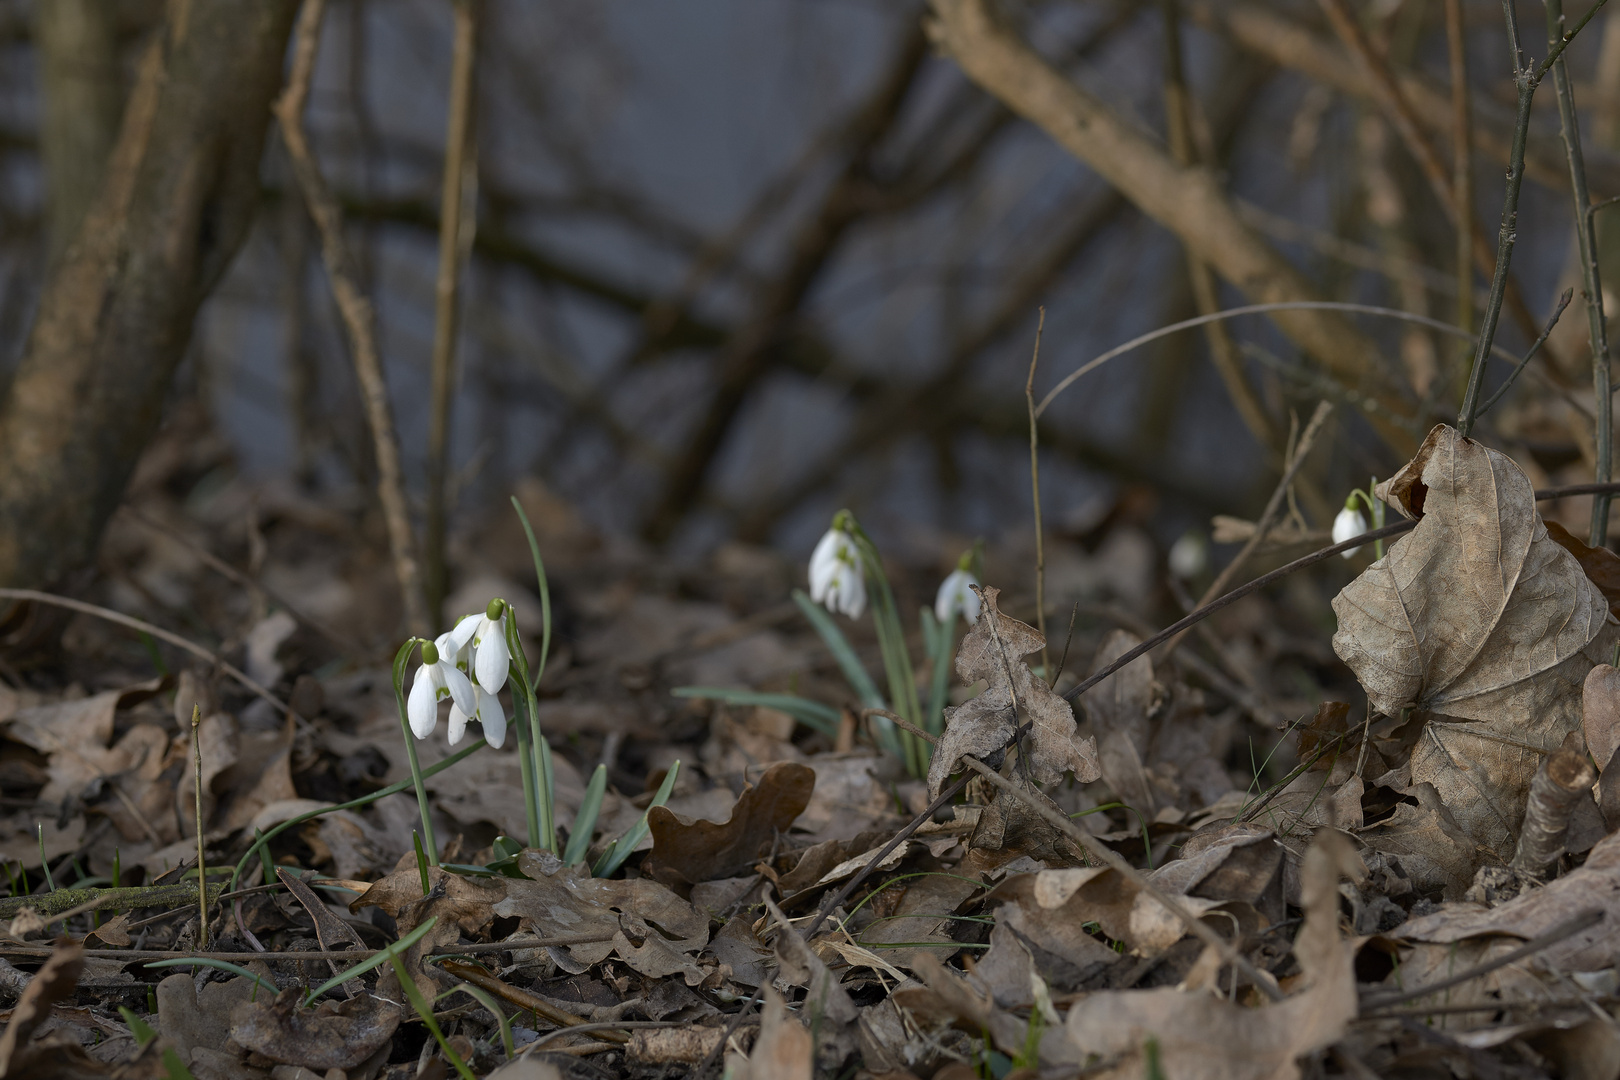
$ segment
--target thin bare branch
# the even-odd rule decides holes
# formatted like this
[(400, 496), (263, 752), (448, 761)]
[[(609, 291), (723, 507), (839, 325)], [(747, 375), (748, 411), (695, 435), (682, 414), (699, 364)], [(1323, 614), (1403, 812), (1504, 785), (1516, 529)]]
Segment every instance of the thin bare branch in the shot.
[(315, 159), (303, 125), (303, 112), (309, 93), (325, 4), (324, 0), (305, 0), (296, 27), (292, 67), (285, 90), (273, 106), (298, 182), (321, 237), (323, 258), (341, 317), (345, 325), (375, 447), (379, 495), (389, 535), (391, 551), (409, 629), (418, 634), (430, 633), (422, 580), (405, 494), (398, 442), (377, 342), (374, 309), (361, 289), (355, 262), (344, 235), (342, 212)]

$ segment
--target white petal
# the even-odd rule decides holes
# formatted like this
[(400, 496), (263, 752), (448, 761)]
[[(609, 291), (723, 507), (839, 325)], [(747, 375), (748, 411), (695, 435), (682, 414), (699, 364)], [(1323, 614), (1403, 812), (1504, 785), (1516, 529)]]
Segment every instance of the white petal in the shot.
[(816, 603), (825, 603), (829, 589), (836, 574), (839, 563), (837, 557), (839, 534), (836, 530), (829, 530), (818, 543), (811, 557), (808, 572), (811, 596)]
[(450, 711), (447, 735), (449, 746), (456, 746), (464, 737), (469, 718), (457, 705), (452, 704)]
[(454, 651), (459, 651), (473, 640), (479, 629), (484, 618), (482, 613), (466, 615), (458, 621), (453, 629), (446, 636), (454, 642)]
[(866, 592), (862, 575), (852, 567), (845, 566), (835, 589), (835, 602), (836, 608), (852, 619), (859, 619), (863, 613), (866, 605)]
[[(1346, 507), (1340, 510), (1333, 523), (1332, 536), (1334, 543), (1341, 543), (1368, 531), (1366, 519), (1359, 510)], [(1341, 553), (1347, 559), (1361, 549), (1354, 548)]]
[(942, 625), (949, 624), (953, 619), (959, 607), (955, 584), (958, 573), (954, 572), (943, 580), (937, 591), (934, 607), (935, 618)]
[(480, 702), (478, 718), (483, 727), (485, 741), (493, 748), (499, 748), (504, 745), (507, 729), (507, 720), (500, 702), (494, 695), (480, 690), (479, 694)]
[(431, 734), (436, 724), (437, 714), (437, 700), (432, 671), (438, 665), (422, 665), (415, 673), (407, 702), (407, 715), (412, 732), (418, 740), (424, 739)]
[(477, 700), (472, 683), (465, 674), (455, 667), (442, 663), (438, 666), (444, 678), (450, 696), (457, 706), (470, 716), (477, 711)]
[(479, 686), (490, 694), (497, 693), (508, 679), (511, 658), (505, 636), (505, 617), (490, 625), (481, 635), (474, 654), (474, 669)]

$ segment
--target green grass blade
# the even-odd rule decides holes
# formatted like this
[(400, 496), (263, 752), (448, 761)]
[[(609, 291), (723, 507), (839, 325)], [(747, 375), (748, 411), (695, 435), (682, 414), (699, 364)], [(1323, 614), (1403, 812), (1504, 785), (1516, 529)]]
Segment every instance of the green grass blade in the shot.
[(446, 1056), (463, 1080), (477, 1080), (475, 1075), (449, 1045), (434, 1017), (430, 1005), (424, 1000), (419, 989), (397, 953), (385, 950), (384, 956), (393, 966), (402, 989), (411, 1005), (435, 1039)]
[(638, 821), (610, 846), (599, 861), (593, 872), (595, 876), (604, 877), (610, 876), (620, 868), (647, 834), (649, 828), (648, 819), (651, 809), (665, 804), (670, 796), (680, 767), (680, 761), (676, 760), (668, 771), (646, 812)]
[(309, 993), (305, 1000), (306, 1005), (311, 1003), (327, 992), (340, 986), (345, 982), (369, 971), (403, 953), (424, 937), (437, 921), (437, 916), (429, 918), (409, 933), (373, 956), (334, 976)]
[(599, 764), (592, 776), (577, 814), (563, 858), (564, 865), (571, 866), (584, 861), (604, 797), (607, 780), (607, 771), (605, 765)]
[(889, 708), (888, 702), (879, 691), (874, 681), (861, 663), (849, 641), (828, 613), (801, 590), (795, 589), (792, 593), (793, 599), (831, 652), (852, 689), (865, 707)]
[(955, 632), (955, 617), (947, 624), (940, 624), (927, 607), (920, 610), (924, 637), (932, 663), (928, 709), (925, 718), (925, 729), (938, 735), (943, 729), (943, 711), (947, 701)]
[(762, 692), (740, 689), (696, 686), (674, 688), (672, 695), (682, 697), (712, 699), (735, 705), (755, 705), (774, 709), (786, 713), (805, 725), (830, 736), (836, 736), (841, 720), (841, 713), (833, 707), (791, 694)]
[(279, 992), (275, 986), (261, 977), (243, 967), (229, 962), (216, 959), (196, 957), (191, 958), (183, 957), (174, 959), (148, 962), (145, 966), (151, 968), (183, 967), (209, 967), (252, 980), (255, 984), (255, 992), (260, 985), (273, 995)]

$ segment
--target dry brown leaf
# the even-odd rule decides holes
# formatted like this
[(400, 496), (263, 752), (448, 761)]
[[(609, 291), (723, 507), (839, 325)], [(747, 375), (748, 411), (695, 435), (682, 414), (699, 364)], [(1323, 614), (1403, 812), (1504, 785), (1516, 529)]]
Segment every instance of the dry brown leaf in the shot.
[(1096, 1076), (1135, 1080), (1145, 1074), (1147, 1040), (1156, 1040), (1159, 1064), (1165, 1076), (1195, 1076), (1208, 1080), (1290, 1080), (1300, 1075), (1296, 1058), (1339, 1041), (1358, 1009), (1352, 951), (1338, 934), (1338, 883), (1341, 875), (1357, 877), (1364, 871), (1349, 841), (1341, 834), (1323, 830), (1305, 856), (1302, 885), (1305, 921), (1293, 948), (1303, 971), (1304, 990), (1280, 1002), (1259, 1008), (1246, 1008), (1202, 991), (1186, 992), (1172, 988), (1096, 993), (1076, 1002), (1066, 1019), (1065, 1030), (1080, 1054), (1096, 1054), (1111, 1064)]
[[(1394, 934), (1404, 941), (1434, 945), (1440, 953), (1458, 943), (1481, 938), (1511, 938), (1513, 946), (1537, 936), (1582, 913), (1594, 910), (1605, 911), (1605, 919), (1538, 952), (1538, 962), (1563, 971), (1598, 971), (1620, 963), (1620, 937), (1613, 928), (1620, 923), (1620, 833), (1609, 835), (1592, 849), (1584, 865), (1540, 888), (1520, 894), (1517, 898), (1488, 909), (1471, 904), (1446, 905), (1436, 913), (1406, 922)], [(1419, 979), (1405, 985), (1423, 985)]]
[(376, 906), (398, 921), (401, 934), (407, 933), (430, 917), (438, 917), (440, 922), (454, 925), (469, 936), (475, 936), (494, 919), (495, 905), (507, 897), (504, 878), (480, 879), (449, 873), (437, 867), (428, 867), (429, 892), (423, 895), (420, 873), (413, 855), (401, 859), (401, 866), (392, 873), (376, 882), (348, 905), (353, 914), (369, 906)]
[(1600, 770), (1606, 769), (1620, 745), (1620, 670), (1606, 663), (1597, 665), (1588, 673), (1583, 688), (1582, 700), (1583, 732), (1588, 752)]
[(75, 990), (84, 959), (82, 945), (66, 941), (56, 947), (39, 971), (32, 977), (12, 1012), (11, 1021), (0, 1036), (0, 1079), (13, 1075), (31, 1058), (29, 1042), (39, 1024), (50, 1014), (53, 1005), (70, 997)]
[(1605, 548), (1593, 548), (1571, 534), (1559, 522), (1547, 520), (1545, 524), (1550, 538), (1571, 553), (1589, 578), (1603, 594), (1608, 602), (1612, 614), (1620, 618), (1620, 556)]
[[(1094, 730), (1101, 775), (1119, 799), (1151, 821), (1160, 807), (1146, 769), (1146, 759), (1152, 734), (1149, 714), (1154, 698), (1154, 673), (1150, 658), (1144, 655), (1098, 683), (1083, 695), (1081, 701)], [(1125, 630), (1116, 628), (1105, 637), (1093, 661), (1092, 671), (1100, 670), (1141, 643), (1141, 639)]]
[[(1015, 1055), (1024, 1053), (1030, 1030), (1029, 1022), (998, 1007), (991, 997), (976, 990), (972, 983), (931, 955), (920, 958), (915, 968), (927, 986), (926, 990), (909, 989), (897, 991), (894, 996), (898, 1005), (909, 1011), (948, 1017), (964, 1030), (976, 1035), (987, 1032), (992, 1042), (1006, 1054)], [(1042, 1032), (1038, 1049), (1038, 1060), (1045, 1066), (1072, 1066), (1082, 1064), (1084, 1059), (1060, 1026), (1052, 1025)]]
[(726, 1076), (734, 1080), (812, 1080), (814, 1073), (814, 1061), (811, 1035), (797, 1019), (789, 1013), (780, 994), (768, 986), (765, 991), (760, 1030), (753, 1048), (746, 1057), (734, 1051), (726, 1056)]
[(791, 927), (781, 909), (767, 896), (765, 902), (769, 915), (778, 928), (775, 947), (779, 968), (775, 983), (778, 988), (803, 987), (806, 991), (805, 1000), (818, 1015), (816, 1057), (824, 1067), (824, 1072), (834, 1072), (858, 1043), (857, 1020), (859, 1010), (836, 978), (798, 932)]
[(962, 705), (945, 709), (946, 729), (934, 753), (928, 776), (930, 794), (935, 797), (964, 754), (983, 759), (1009, 746), (1016, 731), (1015, 703), (1031, 726), (1026, 745), (1032, 778), (1039, 784), (1055, 783), (1071, 770), (1079, 782), (1089, 782), (1101, 776), (1094, 740), (1075, 744), (1076, 725), (1071, 705), (1032, 673), (1022, 658), (1041, 649), (1046, 642), (1034, 628), (1000, 613), (997, 604), (1000, 589), (986, 586), (982, 591), (984, 608), (959, 648), (955, 664), (956, 673), (967, 685), (984, 679), (987, 689)]
[[(680, 953), (696, 952), (708, 942), (709, 917), (659, 883), (648, 879), (605, 879), (592, 877), (587, 867), (564, 868), (554, 855), (529, 850), (519, 855), (519, 869), (528, 879), (503, 879), (506, 897), (493, 905), (493, 914), (521, 919), (521, 928), (533, 929), (542, 937), (563, 934), (597, 935), (600, 941), (568, 946), (566, 952), (577, 964), (598, 964), (616, 951), (615, 938), (621, 930), (642, 935), (648, 925), (660, 932), (666, 945)], [(640, 922), (626, 922), (629, 915)]]
[(239, 1045), (278, 1062), (318, 1070), (351, 1068), (365, 1061), (390, 1040), (405, 1014), (404, 1006), (369, 993), (340, 1002), (326, 1001), (312, 1008), (301, 1007), (302, 991), (296, 987), (284, 991), (273, 1000), (248, 1001), (237, 1004), (231, 1012), (231, 1038)]
[(1535, 505), (1532, 484), (1509, 458), (1440, 424), (1430, 434), (1413, 460), (1379, 489), (1382, 497), (1419, 524), (1333, 600), (1340, 625), (1332, 646), (1354, 671), (1376, 709), (1391, 716), (1412, 707), (1429, 715), (1410, 762), (1413, 784), (1432, 783), (1458, 824), (1474, 842), (1504, 861), (1512, 856), (1528, 787), (1540, 757), (1581, 724), (1580, 687), (1591, 668), (1612, 654), (1619, 625), (1609, 613), (1607, 600), (1570, 554), (1550, 538)]
[(653, 839), (653, 849), (643, 862), (643, 873), (667, 884), (679, 887), (730, 876), (749, 869), (777, 843), (778, 834), (786, 831), (809, 804), (816, 780), (816, 771), (799, 763), (783, 762), (771, 766), (756, 784), (743, 789), (728, 820), (723, 824), (707, 821), (684, 822), (667, 807), (654, 807), (648, 814), (648, 823)]
[[(200, 1048), (224, 1048), (230, 1033), (230, 1020), (233, 1009), (254, 997), (255, 981), (241, 976), (227, 981), (204, 983), (199, 992), (192, 974), (176, 973), (167, 976), (157, 985), (158, 1031), (172, 1042), (182, 1062), (191, 1062), (193, 1049)], [(268, 998), (269, 992), (260, 988), (257, 997)]]

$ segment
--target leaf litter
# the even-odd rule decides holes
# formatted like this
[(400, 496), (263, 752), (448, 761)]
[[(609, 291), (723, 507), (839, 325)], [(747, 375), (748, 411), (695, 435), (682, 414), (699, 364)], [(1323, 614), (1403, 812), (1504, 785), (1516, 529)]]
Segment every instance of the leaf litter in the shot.
[[(15, 899), (0, 940), (0, 989), (13, 1001), (0, 1049), (0, 1076), (399, 1077), (452, 1067), (406, 993), (430, 1002), (440, 1035), (475, 1076), (754, 1076), (1022, 1076), (1620, 1075), (1612, 1008), (1620, 996), (1620, 851), (1607, 823), (1620, 824), (1620, 676), (1614, 671), (1616, 562), (1540, 518), (1528, 480), (1510, 460), (1441, 426), (1382, 492), (1418, 525), (1340, 592), (1334, 648), (1356, 683), (1283, 600), (1258, 595), (1216, 616), (1214, 660), (1143, 655), (1068, 703), (1033, 665), (1042, 635), (1001, 610), (1030, 604), (991, 585), (961, 643), (928, 777), (914, 779), (855, 722), (841, 734), (810, 729), (771, 708), (668, 697), (676, 684), (739, 685), (831, 702), (858, 721), (861, 709), (819, 639), (782, 604), (792, 574), (763, 552), (731, 552), (672, 588), (647, 553), (594, 534), (544, 491), (528, 490), (565, 632), (541, 687), (539, 714), (556, 758), (558, 821), (566, 836), (598, 762), (610, 777), (583, 864), (505, 841), (525, 828), (514, 748), (484, 751), (427, 780), (444, 867), (418, 864), (410, 795), (331, 809), (409, 777), (382, 658), (392, 620), (387, 567), (326, 558), (327, 578), (288, 569), (320, 546), (318, 513), (291, 494), (230, 488), (185, 509), (148, 489), (142, 511), (225, 553), (265, 545), (264, 577), (356, 646), (335, 665), (329, 638), (198, 569), (146, 551), (152, 537), (114, 525), (105, 598), (163, 623), (151, 597), (181, 598), (296, 715), (282, 715), (210, 670), (164, 661), (91, 619), (72, 622), (58, 666), (0, 681), (0, 844)], [(1087, 605), (1074, 646), (1096, 672), (1139, 644), (1144, 589), (1091, 566), (1067, 579), (1061, 569), (1147, 539), (1126, 524), (1049, 552), (1053, 598)], [(200, 766), (210, 883), (238, 862), (255, 836), (317, 808), (246, 861), (235, 894), (211, 902), (206, 951), (192, 903), (119, 902), (61, 915), (105, 885), (144, 889), (196, 881), (193, 770)], [(1565, 815), (1538, 824), (1556, 855), (1537, 871), (1512, 866), (1540, 762), (1559, 752), (1585, 754), (1598, 781)], [(473, 591), (514, 597), (521, 633), (537, 636), (522, 536), (493, 518)], [(960, 770), (966, 756), (1000, 769), (1017, 793), (977, 781), (898, 844), (891, 843)], [(591, 875), (602, 846), (646, 814), (648, 834), (615, 877)], [(1247, 958), (1242, 972), (1186, 930), (1172, 901)], [(238, 970), (146, 966), (203, 951)], [(1137, 871), (1097, 865), (1078, 834), (1108, 846)], [(665, 806), (647, 805), (676, 760), (684, 762)], [(433, 741), (421, 746), (425, 766), (450, 754)], [(872, 639), (855, 630), (855, 651), (875, 661)]]

